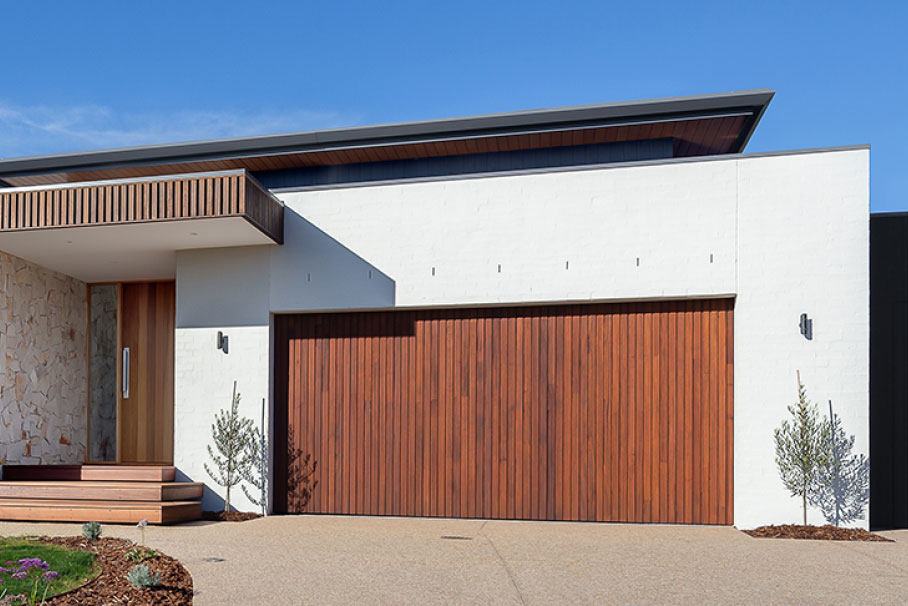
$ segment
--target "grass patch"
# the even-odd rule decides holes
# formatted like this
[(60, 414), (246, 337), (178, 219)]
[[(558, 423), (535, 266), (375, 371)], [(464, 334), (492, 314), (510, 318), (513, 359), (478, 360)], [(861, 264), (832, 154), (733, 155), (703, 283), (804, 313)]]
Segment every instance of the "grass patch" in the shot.
[[(0, 566), (7, 568), (15, 568), (19, 560), (25, 558), (38, 558), (47, 562), (50, 569), (59, 573), (60, 577), (51, 583), (47, 597), (65, 592), (77, 587), (98, 574), (95, 564), (95, 555), (89, 552), (68, 549), (61, 546), (44, 543), (38, 540), (21, 537), (0, 537)], [(13, 579), (7, 574), (3, 574), (3, 581), (0, 592), (5, 590), (7, 595), (30, 594), (34, 585), (34, 581)]]

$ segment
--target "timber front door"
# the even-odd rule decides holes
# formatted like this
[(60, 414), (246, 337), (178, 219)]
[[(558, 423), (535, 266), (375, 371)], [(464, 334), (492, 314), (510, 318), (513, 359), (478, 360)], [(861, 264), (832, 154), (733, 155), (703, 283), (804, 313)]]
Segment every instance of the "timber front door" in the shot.
[(89, 432), (87, 460), (91, 462), (105, 461), (136, 464), (171, 464), (173, 457), (173, 435), (175, 282), (150, 282), (97, 285), (90, 286), (89, 369)]

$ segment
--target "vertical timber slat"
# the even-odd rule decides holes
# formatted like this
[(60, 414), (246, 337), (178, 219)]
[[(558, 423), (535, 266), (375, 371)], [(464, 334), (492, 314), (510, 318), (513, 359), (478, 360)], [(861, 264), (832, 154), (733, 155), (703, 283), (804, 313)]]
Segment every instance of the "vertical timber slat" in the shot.
[(458, 310), (420, 310), (276, 316), (275, 406), (279, 440), (286, 441), (276, 452), (296, 449), (317, 458), (319, 483), (308, 506), (294, 508), (293, 479), (286, 477), (288, 457), (277, 455), (277, 511), (479, 518), (733, 524), (732, 475), (733, 399), (733, 300), (711, 300)]

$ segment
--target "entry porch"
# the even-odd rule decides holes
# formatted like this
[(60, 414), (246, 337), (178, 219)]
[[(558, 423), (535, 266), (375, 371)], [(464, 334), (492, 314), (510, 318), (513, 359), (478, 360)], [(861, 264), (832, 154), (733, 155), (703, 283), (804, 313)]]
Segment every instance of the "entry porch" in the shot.
[(174, 463), (174, 393), (176, 258), (179, 251), (228, 247), (277, 245), (283, 241), (283, 205), (244, 170), (0, 189), (0, 381), (1, 412), (0, 417), (0, 519), (11, 520), (132, 523), (145, 519), (150, 523), (165, 524), (200, 518), (203, 483), (179, 480)]

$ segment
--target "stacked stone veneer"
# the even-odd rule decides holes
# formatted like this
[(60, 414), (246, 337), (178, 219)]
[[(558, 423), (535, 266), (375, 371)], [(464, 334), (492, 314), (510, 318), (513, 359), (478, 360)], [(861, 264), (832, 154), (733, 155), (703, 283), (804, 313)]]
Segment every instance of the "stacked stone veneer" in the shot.
[(94, 461), (114, 461), (116, 457), (117, 351), (117, 329), (118, 285), (96, 285), (91, 287), (90, 302), (91, 316), (89, 342), (89, 417), (89, 460)]
[(4, 253), (0, 252), (0, 464), (79, 463), (84, 460), (86, 425), (85, 401), (86, 367), (85, 361), (87, 312), (86, 303), (86, 285), (82, 282)]

